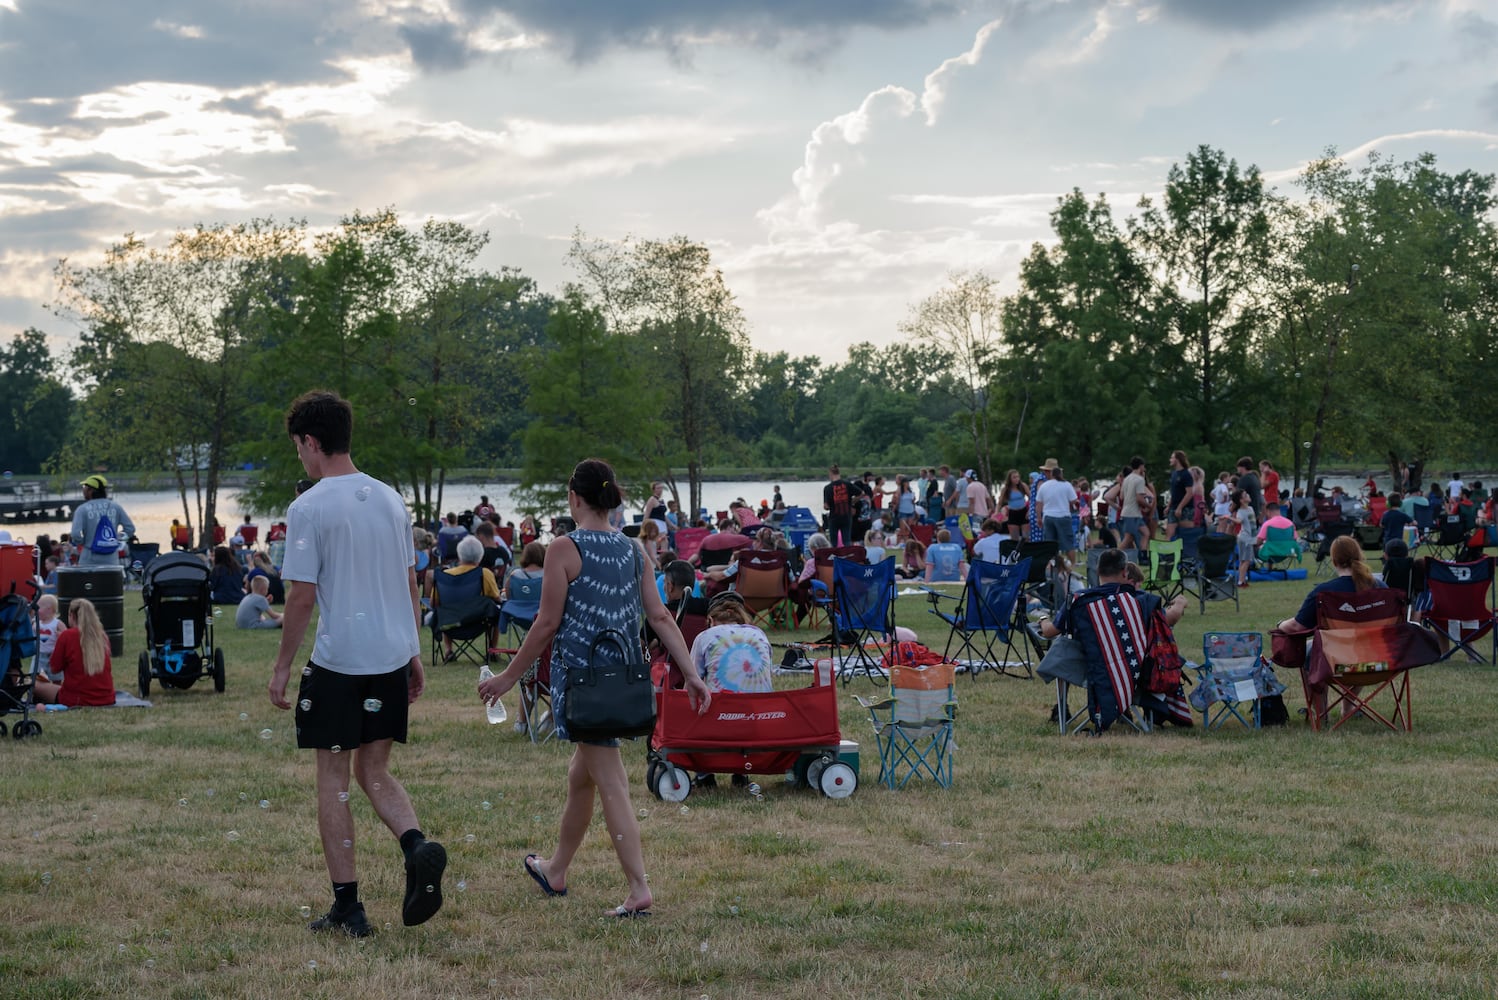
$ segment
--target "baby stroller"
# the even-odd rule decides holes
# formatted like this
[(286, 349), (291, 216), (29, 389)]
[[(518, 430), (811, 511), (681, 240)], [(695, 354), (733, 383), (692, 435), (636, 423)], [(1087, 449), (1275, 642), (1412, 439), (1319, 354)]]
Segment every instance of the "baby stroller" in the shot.
[(153, 676), (159, 680), (163, 688), (189, 688), (206, 672), (211, 674), (216, 692), (225, 690), (225, 669), (223, 653), (214, 643), (208, 567), (198, 555), (185, 552), (174, 552), (158, 556), (144, 571), (142, 593), (146, 615), (147, 650), (141, 652), (138, 663), (138, 682), (140, 697), (147, 698)]
[[(16, 740), (43, 733), (41, 725), (29, 717), (33, 705), (36, 640), (31, 618), (31, 609), (25, 598), (13, 593), (0, 597), (0, 672), (0, 716), (18, 712), (23, 717), (13, 725), (12, 734)], [(0, 739), (6, 734), (5, 724), (0, 720)]]

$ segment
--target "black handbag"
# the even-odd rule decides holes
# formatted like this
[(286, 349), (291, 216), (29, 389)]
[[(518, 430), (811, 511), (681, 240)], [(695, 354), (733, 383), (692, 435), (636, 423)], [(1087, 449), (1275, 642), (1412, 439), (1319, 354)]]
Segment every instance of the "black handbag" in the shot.
[(646, 736), (654, 729), (656, 703), (649, 666), (638, 641), (632, 641), (615, 628), (600, 632), (590, 647), (587, 667), (569, 667), (565, 704), (565, 719), (569, 738), (574, 741), (595, 741)]

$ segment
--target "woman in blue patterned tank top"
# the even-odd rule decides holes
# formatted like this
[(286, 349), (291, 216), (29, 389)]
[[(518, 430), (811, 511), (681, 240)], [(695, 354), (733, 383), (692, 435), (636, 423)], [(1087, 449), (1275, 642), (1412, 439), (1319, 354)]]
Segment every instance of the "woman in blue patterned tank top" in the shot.
[[(623, 495), (610, 465), (594, 458), (578, 464), (568, 484), (569, 511), (578, 529), (551, 542), (546, 557), (539, 614), (505, 671), (478, 686), (478, 695), (488, 703), (506, 692), (523, 676), (524, 668), (552, 644), (551, 674), (553, 715), (559, 738), (569, 738), (564, 724), (567, 670), (586, 665), (592, 642), (601, 630), (617, 629), (627, 635), (638, 635), (641, 611), (683, 673), (692, 705), (701, 713), (707, 710), (711, 694), (695, 669), (674, 617), (665, 609), (653, 580), (647, 580), (648, 563), (635, 541), (609, 527), (609, 512), (623, 504)], [(526, 871), (549, 897), (566, 895), (566, 874), (592, 819), (595, 789), (601, 799), (606, 825), (630, 888), (624, 903), (606, 912), (618, 917), (646, 916), (654, 900), (647, 884), (638, 822), (630, 800), (628, 779), (616, 739), (602, 743), (577, 742), (569, 767), (567, 792), (557, 846), (548, 859), (532, 854), (523, 859)]]

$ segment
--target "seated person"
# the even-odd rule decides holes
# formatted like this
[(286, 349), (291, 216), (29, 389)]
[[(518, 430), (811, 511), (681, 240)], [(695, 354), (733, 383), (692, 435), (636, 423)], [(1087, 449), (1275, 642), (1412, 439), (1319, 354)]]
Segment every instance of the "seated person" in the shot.
[(741, 501), (734, 501), (730, 506), (729, 516), (735, 530), (746, 535), (754, 535), (762, 526), (762, 520), (754, 511)]
[(1383, 568), (1381, 574), (1375, 574), (1375, 581), (1381, 586), (1392, 588), (1408, 595), (1420, 594), (1423, 590), (1424, 560), (1411, 558), (1407, 544), (1401, 538), (1394, 538), (1385, 543), (1383, 551)]
[[(708, 599), (694, 594), (696, 586), (696, 573), (688, 562), (677, 559), (666, 565), (662, 578), (666, 607), (679, 624), (687, 614), (706, 618), (709, 605)], [(647, 649), (652, 656), (664, 651), (653, 629), (647, 621), (643, 626)]]
[(282, 627), (282, 615), (272, 610), (268, 601), (269, 583), (267, 576), (261, 575), (250, 579), (251, 592), (240, 601), (236, 611), (235, 624), (237, 629), (276, 629)]
[(708, 628), (697, 637), (691, 648), (692, 662), (712, 692), (767, 692), (773, 690), (773, 656), (766, 634), (751, 622), (751, 616), (741, 596), (729, 590), (712, 598), (707, 611)]
[(445, 516), (444, 521), (437, 533), (437, 545), (436, 549), (440, 560), (446, 562), (452, 558), (457, 542), (467, 535), (468, 531), (458, 520), (456, 513), (448, 512)]
[(52, 668), (50, 661), (58, 637), (63, 630), (64, 624), (57, 615), (58, 601), (55, 595), (48, 593), (41, 596), (37, 602), (37, 612), (36, 635), (37, 647), (35, 669), (36, 677), (58, 683), (62, 678), (61, 668)]
[(87, 706), (112, 706), (115, 702), (115, 691), (112, 677), (109, 640), (92, 602), (81, 598), (70, 601), (68, 612), (69, 626), (58, 635), (50, 660), (50, 670), (63, 674), (61, 684), (37, 679), (34, 684), (33, 695), (36, 702), (62, 704), (70, 707)]
[(512, 561), (512, 553), (508, 546), (499, 538), (494, 523), (487, 521), (479, 521), (475, 526), (472, 533), (484, 547), (483, 557), (480, 564), (499, 580), (505, 578), (505, 571)]
[(745, 535), (731, 531), (720, 531), (704, 538), (697, 551), (690, 560), (695, 566), (702, 567), (704, 554), (713, 553), (715, 558), (709, 561), (716, 561), (721, 565), (727, 558), (718, 557), (718, 553), (729, 552), (753, 544), (753, 540)]
[(509, 581), (515, 579), (540, 579), (543, 575), (546, 547), (542, 542), (533, 540), (525, 544), (516, 567), (508, 576), (501, 594), (501, 600), (509, 600)]
[[(1121, 550), (1111, 549), (1103, 551), (1097, 565), (1099, 586), (1082, 591), (1054, 618), (1042, 616), (1039, 622), (1041, 634), (1048, 639), (1067, 633), (1080, 641), (1085, 654), (1089, 712), (1099, 731), (1106, 731), (1135, 699), (1134, 681), (1148, 646), (1148, 624), (1155, 610), (1162, 610), (1167, 624), (1173, 627), (1186, 611), (1187, 599), (1183, 594), (1164, 607), (1158, 594), (1138, 591), (1128, 578), (1130, 564)], [(1150, 712), (1178, 722), (1180, 717), (1150, 705)], [(1104, 643), (1100, 628), (1119, 640)]]
[(1009, 538), (1007, 532), (1001, 535), (1002, 525), (995, 519), (990, 517), (984, 520), (981, 525), (978, 539), (975, 543), (973, 549), (973, 559), (996, 563), (1001, 562), (1000, 547), (1001, 542)]
[(865, 533), (864, 542), (867, 564), (875, 564), (883, 560), (887, 555), (884, 532), (880, 528), (876, 527), (870, 529)]
[(901, 579), (919, 579), (925, 577), (926, 547), (918, 540), (913, 538), (904, 543), (902, 563), (896, 567), (896, 575)]
[(1266, 539), (1268, 530), (1272, 528), (1279, 529), (1289, 529), (1294, 537), (1298, 540), (1298, 535), (1292, 521), (1279, 512), (1279, 507), (1266, 508), (1266, 513), (1272, 512), (1272, 516), (1267, 517), (1260, 525), (1256, 536), (1258, 541), (1262, 543)]
[(284, 584), (269, 558), (265, 553), (257, 551), (251, 554), (251, 565), (247, 575), (247, 585), (252, 584), (255, 578), (264, 578), (267, 583), (267, 600), (273, 604), (284, 604), (285, 600)]
[(1386, 545), (1393, 540), (1402, 540), (1404, 529), (1413, 522), (1413, 517), (1402, 508), (1403, 498), (1402, 493), (1394, 492), (1388, 497), (1388, 506), (1379, 523), (1382, 530), (1382, 542)]
[(967, 570), (966, 550), (963, 545), (951, 542), (951, 533), (945, 527), (936, 532), (936, 542), (927, 548), (925, 578), (926, 582), (965, 582)]
[[(499, 588), (491, 572), (480, 565), (484, 554), (483, 543), (474, 535), (465, 535), (457, 544), (457, 564), (440, 572), (447, 577), (458, 578), (470, 573), (481, 573), (481, 592), (483, 596), (497, 602), (500, 596)], [(454, 658), (450, 637), (443, 635), (444, 662), (452, 662)], [(434, 608), (441, 607), (440, 590), (434, 586), (432, 602)], [(491, 648), (497, 645), (497, 631), (492, 629), (488, 639)]]
[(1324, 593), (1352, 593), (1370, 589), (1376, 585), (1371, 569), (1363, 559), (1361, 546), (1352, 536), (1342, 535), (1333, 540), (1330, 547), (1330, 556), (1336, 576), (1312, 589), (1307, 595), (1296, 615), (1279, 623), (1278, 629), (1292, 631), (1305, 631), (1314, 629), (1317, 624), (1317, 597)]
[(245, 592), (244, 570), (229, 548), (224, 545), (217, 545), (214, 550), (209, 580), (211, 602), (218, 604), (237, 605)]

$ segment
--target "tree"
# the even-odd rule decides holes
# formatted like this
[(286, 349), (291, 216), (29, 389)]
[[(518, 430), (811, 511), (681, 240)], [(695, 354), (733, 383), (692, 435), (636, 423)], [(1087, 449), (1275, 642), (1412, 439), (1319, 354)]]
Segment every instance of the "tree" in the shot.
[(591, 240), (577, 232), (568, 256), (583, 277), (584, 285), (615, 332), (638, 334), (652, 358), (646, 380), (667, 388), (665, 417), (670, 430), (652, 444), (649, 455), (679, 501), (679, 490), (669, 470), (673, 460), (684, 457), (688, 472), (689, 510), (700, 509), (702, 473), (709, 446), (724, 437), (739, 397), (747, 351), (744, 319), (707, 247), (679, 234), (666, 240), (625, 240), (615, 243)]
[(992, 482), (989, 402), (991, 381), (1001, 345), (1001, 305), (995, 280), (980, 272), (952, 273), (947, 286), (916, 305), (900, 329), (937, 349), (950, 365), (951, 379), (943, 383), (957, 403), (983, 482)]
[[(1157, 290), (1147, 269), (1114, 223), (1105, 197), (1089, 203), (1078, 189), (1058, 200), (1050, 222), (1058, 240), (1052, 245), (1035, 244), (1020, 268), (1020, 290), (1003, 303), (1003, 323), (1009, 351), (1001, 363), (1002, 404), (1028, 417), (1016, 431), (1014, 456), (1021, 467), (1058, 454), (1068, 466), (1093, 471), (1101, 461), (1114, 470), (1133, 453), (1156, 454), (1167, 445), (1175, 448), (1189, 442), (1166, 442), (1165, 431), (1180, 425), (1180, 347), (1168, 342), (1156, 317)], [(1078, 390), (1085, 391), (1086, 406), (1078, 406)]]
[(1149, 254), (1168, 291), (1170, 326), (1196, 381), (1192, 395), (1200, 445), (1210, 452), (1218, 448), (1230, 423), (1241, 419), (1232, 436), (1242, 438), (1241, 418), (1257, 398), (1259, 386), (1248, 379), (1250, 354), (1260, 322), (1260, 300), (1269, 257), (1269, 207), (1272, 201), (1255, 166), (1243, 171), (1221, 151), (1203, 145), (1169, 171), (1161, 209), (1142, 199), (1143, 217), (1132, 226), (1139, 246)]
[[(58, 311), (78, 320), (90, 334), (74, 357), (88, 394), (82, 435), (71, 455), (92, 462), (118, 460), (124, 453), (150, 457), (174, 472), (189, 526), (193, 521), (183, 466), (192, 472), (201, 546), (211, 544), (220, 474), (242, 433), (248, 363), (243, 349), (247, 307), (257, 283), (267, 277), (281, 258), (298, 250), (304, 235), (303, 225), (259, 220), (237, 225), (202, 225), (173, 234), (165, 249), (153, 249), (130, 234), (106, 253), (103, 264), (81, 267), (63, 259), (56, 269), (59, 291)], [(112, 398), (126, 395), (149, 402), (142, 418), (120, 425)], [(168, 350), (136, 350), (146, 344), (163, 344)]]
[(0, 466), (9, 474), (12, 470), (28, 473), (40, 472), (65, 443), (73, 410), (73, 395), (58, 381), (56, 366), (43, 333), (35, 328), (29, 328), (13, 338), (9, 345), (0, 345)]
[(598, 457), (610, 462), (625, 481), (643, 481), (651, 475), (650, 450), (662, 434), (663, 390), (652, 385), (646, 374), (648, 362), (627, 337), (609, 334), (600, 310), (588, 304), (579, 289), (570, 289), (555, 310), (545, 333), (555, 348), (531, 353), (529, 379), (531, 390), (526, 406), (532, 418), (523, 435), (522, 503), (532, 514), (555, 510), (566, 501), (566, 483), (576, 463), (586, 457)]

